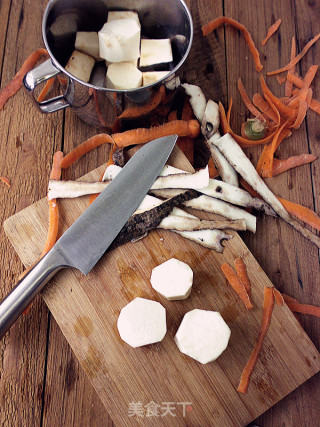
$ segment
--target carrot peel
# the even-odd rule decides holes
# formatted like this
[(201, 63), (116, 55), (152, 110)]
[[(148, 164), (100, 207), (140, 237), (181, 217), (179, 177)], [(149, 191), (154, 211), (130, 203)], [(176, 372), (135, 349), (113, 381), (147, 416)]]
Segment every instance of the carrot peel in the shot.
[(260, 353), (262, 348), (264, 339), (267, 333), (271, 320), (273, 310), (274, 302), (274, 295), (272, 287), (264, 287), (264, 299), (263, 306), (262, 321), (258, 337), (248, 361), (242, 373), (239, 385), (237, 389), (238, 392), (246, 394), (249, 385), (250, 379), (256, 365)]
[(250, 300), (248, 293), (244, 284), (240, 279), (236, 272), (233, 269), (227, 262), (226, 262), (221, 265), (221, 269), (223, 273), (232, 287), (238, 295), (245, 305), (248, 310), (253, 308), (253, 306)]

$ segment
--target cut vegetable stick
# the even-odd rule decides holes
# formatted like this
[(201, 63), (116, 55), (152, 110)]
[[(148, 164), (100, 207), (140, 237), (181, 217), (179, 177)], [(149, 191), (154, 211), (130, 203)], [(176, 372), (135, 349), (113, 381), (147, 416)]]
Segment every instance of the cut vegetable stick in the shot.
[(262, 348), (263, 342), (268, 330), (271, 320), (273, 310), (274, 302), (274, 296), (272, 287), (264, 287), (264, 299), (263, 306), (262, 321), (258, 337), (254, 347), (247, 363), (242, 373), (239, 385), (236, 391), (246, 394), (249, 385), (250, 379), (259, 357)]
[[(291, 97), (292, 93), (293, 85), (289, 80), (289, 76), (292, 75), (294, 75), (295, 69), (295, 65), (293, 65), (293, 66), (289, 68), (287, 75), (287, 80), (285, 84), (285, 96), (287, 97)], [(291, 52), (290, 61), (291, 61), (295, 58), (296, 54), (296, 40), (294, 36), (293, 35), (292, 40)]]
[(304, 100), (302, 101), (306, 100), (308, 94), (308, 90), (316, 74), (318, 69), (318, 65), (311, 65), (308, 70), (304, 77), (303, 82), (303, 84), (299, 93), (299, 99)]
[(314, 37), (306, 44), (301, 52), (284, 67), (281, 68), (270, 72), (267, 72), (267, 75), (274, 75), (282, 72), (287, 71), (293, 66), (298, 63), (301, 59), (307, 52), (312, 45), (317, 42), (320, 37), (320, 33), (319, 33)]
[[(47, 239), (43, 250), (41, 254), (41, 258), (43, 256), (53, 247), (57, 240), (59, 223), (59, 209), (58, 204), (56, 199), (48, 200), (49, 208), (49, 225)], [(54, 154), (53, 158), (53, 162), (52, 169), (50, 175), (50, 180), (59, 180), (61, 176), (61, 168), (60, 164), (63, 157), (63, 152), (59, 151)]]
[(251, 302), (248, 294), (245, 287), (244, 283), (242, 282), (237, 274), (230, 265), (226, 262), (221, 265), (221, 269), (222, 271), (229, 283), (238, 295), (239, 297), (245, 305), (246, 309), (249, 310), (253, 308), (253, 306)]
[(284, 304), (284, 299), (282, 295), (276, 288), (271, 288), (273, 289), (273, 293), (275, 301), (278, 306), (283, 306)]
[(278, 197), (279, 200), (290, 215), (294, 216), (314, 228), (320, 231), (320, 217), (313, 211), (308, 208), (303, 206), (299, 204), (294, 203), (280, 197)]
[(37, 99), (37, 102), (42, 102), (45, 98), (53, 84), (55, 80), (55, 77), (51, 77), (46, 83), (39, 95)]
[(273, 162), (272, 175), (273, 177), (278, 175), (291, 169), (296, 167), (310, 163), (317, 159), (317, 156), (313, 154), (300, 154), (302, 155), (288, 157), (290, 158), (279, 160), (281, 159), (274, 158)]
[(266, 37), (262, 40), (261, 45), (264, 46), (273, 34), (277, 31), (281, 24), (282, 20), (280, 19), (279, 19), (273, 23), (269, 28), (267, 32), (267, 33)]
[(1, 90), (0, 95), (0, 110), (2, 109), (7, 100), (15, 94), (19, 90), (22, 85), (23, 79), (26, 73), (33, 69), (36, 64), (41, 57), (44, 56), (48, 59), (48, 53), (46, 49), (40, 48), (31, 53), (22, 65), (20, 69), (9, 83)]
[(247, 44), (252, 54), (255, 64), (256, 71), (259, 72), (261, 71), (263, 67), (260, 61), (259, 53), (249, 32), (245, 26), (241, 24), (237, 21), (227, 17), (223, 16), (210, 22), (202, 27), (202, 32), (204, 36), (209, 34), (223, 24), (227, 24), (231, 25), (242, 32), (245, 38)]
[(143, 116), (148, 114), (159, 106), (165, 95), (165, 88), (164, 86), (160, 86), (159, 90), (153, 95), (149, 103), (146, 104), (142, 106), (139, 106), (129, 107), (124, 110), (118, 118), (118, 119), (125, 118), (134, 118)]
[(250, 298), (251, 290), (251, 283), (248, 276), (246, 266), (242, 258), (241, 257), (237, 257), (234, 262), (235, 269), (239, 278), (243, 284)]
[(61, 161), (60, 165), (62, 169), (66, 169), (70, 166), (84, 155), (97, 147), (103, 145), (107, 143), (113, 144), (114, 142), (113, 138), (107, 134), (98, 134), (85, 141), (79, 145), (64, 157)]
[(298, 129), (301, 125), (303, 121), (304, 120), (308, 109), (308, 105), (307, 102), (303, 101), (304, 100), (299, 99), (299, 103), (298, 112), (296, 118), (294, 122), (290, 127), (291, 127), (294, 129)]
[(0, 176), (0, 180), (4, 183), (9, 187), (10, 187), (10, 182), (8, 178), (3, 176), (1, 178)]
[(140, 128), (131, 130), (121, 133), (117, 133), (112, 135), (113, 141), (119, 147), (124, 147), (136, 144), (146, 143), (150, 141), (158, 138), (175, 134), (179, 136), (189, 136), (193, 138), (197, 137), (200, 132), (200, 123), (196, 120), (192, 120), (186, 121), (178, 120), (176, 121), (168, 122), (163, 125), (155, 127), (149, 128)]

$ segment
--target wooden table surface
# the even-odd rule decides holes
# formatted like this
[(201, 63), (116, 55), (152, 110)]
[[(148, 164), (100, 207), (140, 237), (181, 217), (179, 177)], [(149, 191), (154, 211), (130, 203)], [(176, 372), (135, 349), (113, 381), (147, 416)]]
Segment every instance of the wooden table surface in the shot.
[[(105, 426), (113, 424), (57, 325), (39, 296), (27, 315), (20, 319), (0, 343), (0, 424), (6, 426)], [(0, 141), (0, 175), (10, 178), (11, 187), (0, 186), (0, 213), (1, 223), (16, 212), (45, 196), (53, 152), (61, 149), (66, 153), (79, 143), (100, 131), (82, 122), (69, 110), (45, 116), (36, 110), (26, 92), (22, 90), (1, 110)], [(245, 1), (219, 0), (214, 2), (207, 0), (189, 1), (188, 3), (194, 20), (196, 40), (200, 37), (200, 26), (223, 14), (238, 20), (247, 26), (257, 42), (263, 39), (269, 26), (278, 18), (284, 19), (279, 31), (264, 48), (259, 47), (265, 67), (262, 73), (288, 63), (292, 36), (296, 36), (299, 51), (308, 40), (320, 31), (320, 0)], [(255, 235), (243, 234), (243, 239), (276, 287), (303, 302), (320, 305), (320, 278), (318, 249), (284, 223), (272, 218), (259, 218)], [(236, 88), (237, 79), (240, 75), (250, 95), (260, 89), (249, 51), (239, 33), (230, 28), (220, 29), (201, 49), (195, 41), (186, 68), (185, 77), (188, 82), (200, 84), (208, 96), (220, 99), (226, 106), (231, 95), (234, 101), (232, 127), (237, 130), (246, 113)], [(0, 5), (0, 69), (1, 89), (7, 84), (19, 68), (28, 54), (42, 45), (41, 22), (47, 0), (1, 0)], [(255, 421), (259, 426), (319, 426), (320, 412), (320, 374), (310, 380)], [(304, 166), (269, 180), (268, 184), (278, 195), (320, 212), (320, 163), (317, 159), (311, 166)], [(293, 155), (310, 152), (320, 155), (319, 117), (310, 110), (304, 123), (281, 148), (279, 156), (284, 158)], [(10, 290), (23, 270), (23, 266), (1, 228), (0, 233), (0, 300)], [(63, 174), (65, 179), (75, 179), (105, 162), (108, 147), (100, 147)], [(302, 315), (300, 323), (320, 351), (320, 320)], [(320, 63), (319, 41), (309, 52), (298, 67), (299, 74), (304, 75), (309, 65)], [(273, 91), (280, 96), (283, 92), (275, 78), (268, 78), (268, 83)], [(313, 84), (313, 96), (320, 101), (320, 78), (318, 74)], [(248, 149), (249, 157), (256, 163), (261, 148)]]

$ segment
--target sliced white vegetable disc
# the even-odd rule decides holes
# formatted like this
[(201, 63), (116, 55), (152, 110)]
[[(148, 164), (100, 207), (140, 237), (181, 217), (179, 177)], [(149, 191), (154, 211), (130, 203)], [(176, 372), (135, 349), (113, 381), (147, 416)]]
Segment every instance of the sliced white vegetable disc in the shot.
[(162, 340), (166, 333), (166, 312), (164, 307), (158, 302), (138, 297), (137, 297), (123, 308), (122, 309), (118, 318), (117, 325), (121, 338), (132, 347), (138, 347), (158, 342)]
[(194, 309), (185, 314), (174, 339), (180, 351), (185, 354), (204, 364), (216, 360), (226, 348), (228, 344), (231, 332), (230, 329), (222, 317), (219, 312), (196, 309)]
[(156, 291), (169, 300), (177, 300), (186, 299), (190, 294), (193, 281), (193, 272), (189, 265), (174, 258), (172, 258), (154, 268), (151, 275), (151, 285)]

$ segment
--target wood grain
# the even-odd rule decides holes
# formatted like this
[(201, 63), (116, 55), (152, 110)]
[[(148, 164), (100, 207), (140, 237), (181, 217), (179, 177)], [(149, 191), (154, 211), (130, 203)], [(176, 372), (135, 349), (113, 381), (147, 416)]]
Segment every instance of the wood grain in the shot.
[[(184, 423), (207, 425), (244, 426), (290, 392), (320, 369), (320, 355), (287, 307), (275, 308), (271, 328), (264, 346), (263, 353), (252, 380), (248, 395), (242, 396), (236, 392), (236, 387), (259, 330), (264, 286), (271, 286), (270, 281), (237, 234), (227, 243), (223, 255), (188, 241), (173, 233), (155, 231), (139, 242), (126, 244), (107, 254), (86, 278), (75, 270), (67, 270), (59, 273), (43, 293), (43, 297), (116, 425), (180, 425)], [(173, 340), (174, 335), (184, 314), (193, 308), (212, 309), (220, 311), (231, 328), (232, 336), (229, 347), (216, 363), (202, 365), (179, 353)], [(168, 331), (162, 343), (133, 350), (119, 338), (116, 326), (117, 317), (122, 307), (137, 296), (158, 300), (166, 307)], [(5, 231), (20, 257), (27, 266), (33, 263), (37, 257), (34, 248), (41, 249), (46, 234), (47, 212), (47, 202), (45, 198), (5, 221)], [(188, 263), (194, 271), (194, 285), (192, 295), (185, 302), (169, 302), (159, 296), (149, 285), (152, 268), (171, 257), (175, 257)], [(244, 310), (231, 289), (227, 287), (219, 266), (225, 261), (232, 263), (236, 256), (242, 256), (248, 266), (249, 276), (253, 286), (252, 295), (255, 308), (250, 314)], [(192, 411), (184, 416), (176, 409), (176, 417), (150, 418), (137, 419), (128, 417), (129, 402), (140, 402), (147, 404), (151, 401), (161, 404), (165, 402), (192, 402)], [(87, 197), (82, 199), (61, 201), (62, 230), (69, 226), (87, 206)], [(171, 158), (172, 164), (180, 168), (188, 167), (185, 157), (177, 150)], [(87, 179), (98, 179), (102, 169), (88, 173)]]
[[(0, 425), (84, 425), (97, 426), (110, 424), (110, 419), (69, 347), (55, 321), (51, 320), (48, 328), (46, 306), (38, 299), (26, 318), (21, 319), (6, 339), (0, 343)], [(200, 83), (207, 96), (223, 101), (226, 106), (230, 95), (234, 94), (232, 125), (237, 131), (246, 115), (236, 91), (236, 81), (240, 74), (250, 94), (259, 89), (258, 77), (247, 63), (251, 58), (240, 34), (227, 27), (216, 32), (209, 38), (201, 38), (200, 26), (223, 13), (247, 24), (257, 44), (264, 37), (268, 26), (280, 16), (283, 20), (279, 33), (271, 38), (264, 49), (258, 48), (267, 57), (262, 60), (270, 70), (284, 64), (289, 58), (291, 36), (295, 33), (300, 50), (313, 34), (319, 33), (319, 1), (285, 0), (277, 3), (270, 0), (262, 2), (249, 1), (244, 7), (244, 2), (199, 0), (186, 2), (192, 11), (195, 27), (195, 37), (189, 60), (184, 68), (185, 77), (189, 82)], [(81, 141), (94, 134), (96, 130), (82, 123), (69, 111), (51, 116), (40, 115), (22, 90), (1, 110), (0, 143), (1, 154), (0, 163), (1, 175), (6, 175), (16, 184), (9, 189), (3, 185), (0, 193), (1, 221), (33, 202), (44, 196), (53, 151), (62, 148), (67, 152)], [(320, 305), (320, 294), (316, 284), (320, 280), (318, 254), (300, 235), (272, 219), (259, 218), (257, 235), (241, 233), (246, 243), (274, 284), (280, 289), (304, 302)], [(5, 0), (0, 3), (1, 26), (0, 31), (1, 88), (7, 83), (30, 52), (43, 45), (40, 24), (47, 0), (22, 2), (17, 0)], [(318, 374), (258, 419), (257, 423), (264, 426), (291, 425), (317, 425), (320, 415), (318, 392), (320, 385), (320, 376)], [(281, 195), (319, 211), (319, 160), (310, 167), (305, 166), (269, 182)], [(309, 111), (306, 123), (280, 150), (280, 157), (311, 151), (319, 154), (318, 116)], [(0, 231), (0, 272), (1, 282), (0, 299), (10, 289), (22, 271), (22, 265), (3, 232)], [(102, 150), (90, 154), (66, 173), (64, 177), (77, 178), (105, 161), (106, 152)], [(317, 347), (320, 348), (320, 335), (319, 320), (301, 315), (302, 325)], [(319, 63), (319, 43), (310, 50), (298, 70), (303, 74), (310, 63)], [(67, 374), (73, 358), (75, 375), (73, 386), (68, 388)], [(273, 78), (267, 80), (273, 90), (280, 95), (283, 90)], [(313, 85), (315, 98), (320, 99), (318, 74)], [(255, 162), (260, 153), (259, 149), (247, 151)]]

